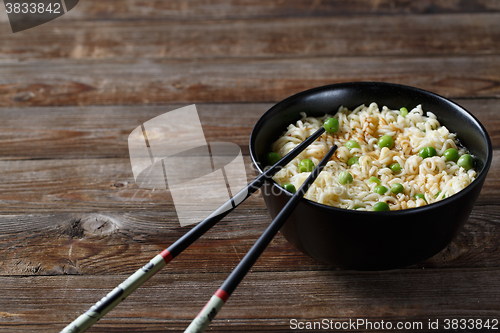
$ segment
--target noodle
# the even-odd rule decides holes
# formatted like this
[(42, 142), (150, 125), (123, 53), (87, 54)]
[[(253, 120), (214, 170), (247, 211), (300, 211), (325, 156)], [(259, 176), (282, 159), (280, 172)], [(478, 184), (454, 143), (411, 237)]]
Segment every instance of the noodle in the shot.
[[(428, 111), (425, 116), (420, 104), (404, 116), (399, 110), (391, 110), (384, 106), (380, 112), (376, 103), (372, 103), (367, 107), (362, 105), (351, 111), (341, 106), (333, 118), (339, 119), (339, 129), (335, 134), (325, 133), (272, 178), (280, 185), (291, 182), (297, 189), (307, 177), (309, 172), (299, 172), (299, 163), (304, 159), (310, 159), (316, 165), (335, 143), (339, 148), (306, 194), (307, 199), (323, 204), (348, 209), (371, 210), (377, 202), (386, 202), (392, 210), (413, 208), (439, 201), (456, 193), (463, 189), (475, 179), (476, 175), (474, 168), (467, 170), (453, 161), (448, 161), (442, 154), (449, 148), (457, 149), (459, 156), (469, 153), (464, 147), (460, 146), (455, 134), (449, 132), (445, 126), (441, 126), (435, 115)], [(331, 115), (318, 118), (307, 117), (305, 113), (301, 113), (302, 118), (289, 126), (279, 139), (272, 144), (271, 150), (284, 156), (320, 128)], [(386, 147), (380, 148), (378, 144), (379, 139), (386, 134), (394, 139), (394, 146), (390, 149)], [(437, 156), (423, 158), (418, 154), (421, 149), (430, 146), (436, 149)], [(339, 181), (339, 174), (344, 171), (349, 171), (353, 178), (352, 183), (343, 185)], [(403, 185), (404, 189), (402, 193), (392, 193), (390, 189), (396, 183)], [(374, 193), (374, 188), (379, 185), (387, 187), (388, 191), (383, 194)], [(360, 147), (350, 149), (344, 145), (350, 140), (356, 141)], [(402, 169), (396, 173), (388, 166), (397, 162)], [(358, 162), (349, 166), (347, 162), (353, 157), (359, 157)], [(370, 181), (370, 177), (377, 177), (381, 184)], [(415, 198), (416, 194), (423, 194), (424, 198)]]

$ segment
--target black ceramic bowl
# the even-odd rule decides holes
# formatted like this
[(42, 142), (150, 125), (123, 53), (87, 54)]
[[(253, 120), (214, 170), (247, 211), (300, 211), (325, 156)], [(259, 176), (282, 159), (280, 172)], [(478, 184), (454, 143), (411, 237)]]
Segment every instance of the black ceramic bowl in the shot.
[[(296, 94), (276, 104), (261, 117), (253, 129), (250, 139), (250, 152), (252, 160), (260, 173), (265, 165), (265, 156), (270, 150), (270, 146), (290, 124), (300, 119), (299, 112), (306, 112), (308, 116), (322, 116), (326, 113), (334, 115), (341, 104), (352, 109), (362, 104), (369, 105), (372, 101), (395, 110), (405, 105), (409, 110), (421, 103), (423, 110), (434, 112), (442, 125), (457, 134), (461, 142), (475, 157), (477, 177), (470, 185), (457, 194), (438, 202), (422, 207), (390, 212), (371, 212), (340, 209), (316, 203), (305, 199), (301, 201), (280, 231), (289, 242), (301, 251), (322, 262), (345, 268), (364, 270), (389, 269), (413, 264), (433, 256), (446, 247), (462, 228), (470, 215), (482, 187), (492, 160), (492, 148), (490, 139), (485, 129), (473, 115), (455, 103), (436, 94), (412, 87), (387, 83), (367, 82), (356, 82), (324, 86)], [(267, 206), (273, 219), (288, 201), (291, 195), (274, 182), (269, 182), (263, 186), (262, 191)]]

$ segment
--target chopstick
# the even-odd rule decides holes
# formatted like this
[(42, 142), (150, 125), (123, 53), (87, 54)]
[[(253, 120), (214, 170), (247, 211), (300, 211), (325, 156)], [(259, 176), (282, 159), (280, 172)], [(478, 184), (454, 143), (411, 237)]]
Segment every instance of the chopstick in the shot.
[(301, 199), (326, 165), (337, 148), (335, 144), (312, 172), (299, 189), (292, 197), (249, 251), (232, 272), (222, 285), (215, 293), (196, 317), (183, 333), (203, 333), (210, 323), (242, 280), (288, 218)]
[(64, 328), (60, 333), (81, 332), (85, 331), (139, 287), (159, 270), (165, 266), (194, 242), (242, 202), (261, 187), (265, 181), (271, 179), (277, 172), (291, 161), (326, 131), (323, 126), (314, 133), (281, 159), (275, 164), (221, 206), (201, 222), (194, 227), (170, 246), (157, 255), (148, 263), (128, 278), (89, 309)]

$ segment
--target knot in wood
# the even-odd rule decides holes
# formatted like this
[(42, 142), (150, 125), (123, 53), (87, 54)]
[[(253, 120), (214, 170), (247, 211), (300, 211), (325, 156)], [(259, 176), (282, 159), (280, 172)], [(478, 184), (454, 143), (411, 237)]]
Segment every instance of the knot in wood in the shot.
[(89, 235), (89, 236), (93, 235), (102, 236), (109, 235), (115, 233), (119, 228), (119, 222), (111, 217), (100, 214), (92, 214), (82, 217), (80, 224), (82, 229), (84, 230), (85, 235)]

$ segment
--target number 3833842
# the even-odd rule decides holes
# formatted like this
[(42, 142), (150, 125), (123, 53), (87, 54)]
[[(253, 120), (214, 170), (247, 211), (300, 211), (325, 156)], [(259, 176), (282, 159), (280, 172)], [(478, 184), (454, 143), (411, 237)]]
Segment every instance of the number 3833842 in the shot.
[(32, 2), (21, 3), (15, 2), (14, 3), (6, 2), (5, 4), (7, 15), (12, 13), (17, 14), (23, 13), (24, 14), (34, 14), (36, 13), (41, 14), (45, 13), (56, 14), (61, 14), (61, 4), (56, 2), (54, 3)]

